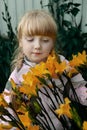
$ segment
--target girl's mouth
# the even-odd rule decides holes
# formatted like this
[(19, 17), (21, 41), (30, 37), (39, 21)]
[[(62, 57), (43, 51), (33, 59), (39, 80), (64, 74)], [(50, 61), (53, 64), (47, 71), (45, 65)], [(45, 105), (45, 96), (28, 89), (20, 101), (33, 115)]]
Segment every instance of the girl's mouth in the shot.
[(33, 54), (38, 55), (42, 54), (38, 52), (35, 52)]

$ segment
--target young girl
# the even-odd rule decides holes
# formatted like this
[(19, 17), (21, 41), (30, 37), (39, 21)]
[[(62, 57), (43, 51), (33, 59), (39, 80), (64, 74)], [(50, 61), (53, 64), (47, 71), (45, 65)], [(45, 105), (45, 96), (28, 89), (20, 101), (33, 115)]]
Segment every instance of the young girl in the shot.
[[(22, 75), (27, 73), (31, 67), (33, 67), (37, 64), (38, 64), (42, 61), (46, 61), (47, 59), (47, 58), (54, 48), (56, 39), (57, 31), (57, 26), (54, 20), (50, 14), (42, 10), (35, 10), (25, 14), (22, 18), (18, 26), (18, 37), (19, 45), (17, 51), (16, 56), (13, 62), (14, 68), (6, 85), (4, 92), (8, 92), (8, 94), (11, 90), (11, 86), (10, 83), (11, 77), (15, 82), (18, 86), (19, 86), (23, 80)], [(87, 105), (87, 88), (85, 88), (85, 85), (86, 83), (80, 74), (78, 74), (72, 78), (72, 81), (75, 86), (76, 91), (80, 101), (83, 105)], [(57, 120), (57, 119), (52, 113), (48, 107), (49, 101), (45, 95), (41, 93), (40, 92), (40, 96), (44, 106), (48, 112), (48, 113), (52, 120), (56, 129), (57, 130), (63, 130), (63, 128), (61, 122)], [(5, 96), (5, 100), (8, 102), (11, 102), (11, 97), (9, 96)], [(61, 61), (65, 60), (65, 58), (63, 56), (59, 55)], [(49, 119), (47, 119), (51, 128), (53, 129), (53, 127)], [(72, 94), (68, 94), (71, 96), (72, 96)], [(51, 94), (50, 90), (49, 93)], [(44, 91), (43, 88), (42, 91)], [(61, 84), (60, 85), (61, 87)]]

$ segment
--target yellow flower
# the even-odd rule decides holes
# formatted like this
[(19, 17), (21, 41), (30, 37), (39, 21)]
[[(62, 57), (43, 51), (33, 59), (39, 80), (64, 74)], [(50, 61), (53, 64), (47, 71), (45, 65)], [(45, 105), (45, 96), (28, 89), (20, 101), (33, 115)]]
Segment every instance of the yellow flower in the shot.
[(55, 62), (57, 62), (56, 56), (54, 54), (52, 57), (50, 54), (46, 62), (46, 68), (48, 69), (49, 73), (52, 77), (52, 78), (56, 78), (57, 76), (55, 72), (55, 68), (56, 70), (55, 66)]
[(69, 117), (70, 118), (72, 118), (72, 116), (70, 112), (71, 109), (69, 104), (70, 102), (71, 101), (67, 98), (65, 98), (65, 104), (61, 104), (60, 107), (60, 109), (59, 107), (56, 111), (55, 109), (56, 115), (57, 113), (60, 118), (61, 115), (65, 115)]
[(3, 97), (3, 93), (1, 93), (0, 96), (0, 105), (3, 105), (4, 107), (8, 106), (7, 102), (5, 101)]
[(17, 110), (17, 113), (25, 113), (26, 112), (26, 108), (23, 103)]
[(5, 125), (7, 124), (0, 123), (0, 130), (9, 130), (14, 126), (12, 126), (9, 124)]
[(78, 74), (78, 71), (74, 68), (72, 67), (68, 72), (67, 76), (68, 75), (69, 77), (73, 77), (71, 76)]
[[(34, 83), (37, 83), (38, 82), (37, 78), (29, 71), (28, 73), (23, 75), (23, 84), (25, 84), (31, 86), (34, 85)], [(36, 84), (35, 85), (36, 85)]]
[(87, 58), (86, 51), (83, 51), (81, 55), (81, 53), (78, 53), (78, 58), (82, 60), (82, 63), (87, 61)]
[(30, 95), (28, 94), (32, 94), (36, 95), (36, 86), (38, 86), (38, 88), (42, 87), (42, 85), (40, 85), (40, 81), (38, 80), (37, 76), (45, 78), (45, 74), (49, 73), (49, 71), (47, 70), (44, 62), (39, 63), (41, 64), (34, 66), (36, 67), (32, 67), (28, 73), (24, 75), (23, 76), (23, 81), (21, 86), (20, 89), (21, 92), (25, 92), (23, 93)]
[(17, 87), (13, 79), (10, 80), (13, 90), (14, 89)]
[(56, 62), (55, 63), (56, 70), (55, 71), (56, 73), (61, 74), (66, 70), (67, 70), (68, 66), (69, 65), (65, 62), (67, 61), (64, 61), (60, 63)]
[(36, 96), (36, 86), (40, 87), (40, 82), (36, 76), (35, 77), (34, 73), (28, 72), (27, 74), (23, 75), (24, 82), (23, 80), (22, 84), (19, 89), (20, 89), (20, 91), (28, 95), (31, 94), (35, 94)]
[(87, 130), (87, 121), (84, 121), (83, 124), (83, 130)]
[(32, 125), (26, 130), (39, 130), (39, 126), (36, 125), (32, 126)]
[(39, 130), (39, 126), (35, 125), (33, 127), (32, 122), (30, 119), (28, 115), (28, 112), (23, 112), (25, 113), (19, 114), (19, 117), (24, 126), (25, 126), (26, 130)]
[(0, 124), (0, 130), (3, 130), (2, 124)]
[(43, 77), (43, 75), (48, 74), (46, 73), (50, 73), (49, 72), (46, 67), (46, 64), (44, 62), (40, 62), (42, 63), (36, 65), (35, 67), (31, 68), (31, 71), (35, 77), (36, 76)]
[(75, 67), (85, 63), (86, 61), (87, 63), (87, 56), (85, 51), (83, 51), (81, 55), (81, 53), (78, 53), (78, 55), (73, 55), (73, 59), (69, 62), (71, 67)]
[(28, 85), (24, 85), (20, 87), (19, 90), (19, 91), (24, 93), (25, 94), (29, 96), (33, 94), (34, 95), (38, 94), (36, 92), (36, 85), (32, 86), (34, 85), (30, 86)]
[(29, 128), (31, 124), (31, 121), (28, 115), (28, 112), (24, 112), (26, 113), (19, 114), (19, 117), (24, 126)]
[(46, 63), (47, 69), (48, 69), (50, 74), (52, 77), (52, 78), (56, 78), (57, 77), (58, 78), (56, 74), (62, 74), (64, 71), (65, 70), (68, 68), (68, 63), (67, 65), (66, 61), (60, 62), (59, 63), (55, 54), (53, 56), (49, 55), (49, 56)]

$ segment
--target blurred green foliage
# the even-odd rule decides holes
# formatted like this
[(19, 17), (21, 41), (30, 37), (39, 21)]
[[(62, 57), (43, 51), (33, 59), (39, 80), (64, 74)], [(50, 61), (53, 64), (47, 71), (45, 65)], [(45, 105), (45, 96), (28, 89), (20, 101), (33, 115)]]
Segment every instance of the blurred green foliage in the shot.
[[(79, 52), (83, 52), (81, 51), (86, 50), (87, 52), (87, 33), (82, 32), (82, 28), (81, 30), (82, 24), (82, 17), (81, 15), (81, 19), (79, 23), (77, 23), (76, 19), (78, 15), (79, 11), (80, 13), (80, 8), (78, 8), (82, 5), (72, 0), (49, 0), (48, 4), (47, 5), (43, 5), (43, 1), (41, 0), (41, 7), (43, 8), (48, 7), (49, 11), (50, 11), (56, 21), (56, 22), (58, 26), (58, 35), (56, 47), (56, 51), (58, 51), (58, 52), (63, 54), (67, 59), (70, 59), (72, 56), (72, 54), (77, 54)], [(67, 16), (68, 18), (65, 17)]]
[(4, 36), (0, 35), (0, 91), (1, 93), (4, 89), (6, 83), (10, 74), (11, 70), (10, 68), (11, 68), (10, 66), (12, 58), (11, 60), (11, 58), (13, 54), (15, 48), (17, 44), (16, 45), (17, 41), (17, 38), (14, 32), (13, 31), (11, 23), (11, 18), (9, 13), (8, 8), (4, 0), (3, 0), (5, 8), (5, 13), (2, 12), (2, 17), (5, 22), (6, 22), (8, 30), (7, 35), (8, 36)]

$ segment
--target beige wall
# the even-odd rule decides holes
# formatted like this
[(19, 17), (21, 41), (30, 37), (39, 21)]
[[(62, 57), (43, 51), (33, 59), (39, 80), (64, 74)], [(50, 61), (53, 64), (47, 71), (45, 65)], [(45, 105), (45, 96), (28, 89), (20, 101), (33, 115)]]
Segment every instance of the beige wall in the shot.
[[(40, 0), (5, 0), (6, 4), (7, 3), (9, 11), (11, 18), (12, 26), (15, 32), (15, 28), (16, 28), (19, 21), (23, 14), (28, 11), (34, 9), (41, 9)], [(0, 0), (0, 33), (5, 34), (6, 34), (7, 28), (6, 23), (3, 21), (2, 16), (2, 12), (5, 12), (3, 0)], [(48, 2), (48, 0), (43, 0), (43, 4), (47, 4)]]
[[(16, 28), (19, 21), (23, 14), (28, 11), (34, 9), (41, 9), (40, 0), (5, 0), (6, 4), (7, 3), (9, 11), (11, 18), (12, 26), (15, 32), (15, 28)], [(77, 18), (78, 24), (81, 19), (81, 15), (82, 17), (82, 30), (85, 32), (87, 32), (87, 27), (85, 27), (85, 25), (87, 22), (87, 0), (74, 0), (72, 1), (78, 2), (82, 4), (80, 7), (81, 12), (78, 14)], [(8, 31), (6, 24), (3, 20), (2, 18), (2, 14), (1, 13), (4, 12), (5, 12), (3, 0), (0, 0), (0, 29), (0, 33), (5, 34), (6, 34), (7, 29)], [(47, 4), (49, 0), (42, 0), (44, 5), (45, 5)], [(45, 8), (46, 10), (48, 9), (46, 8)]]
[(87, 32), (87, 26), (84, 25), (87, 24), (87, 0), (81, 0), (83, 1), (83, 5), (82, 10), (83, 10), (82, 17), (82, 30), (85, 32)]

